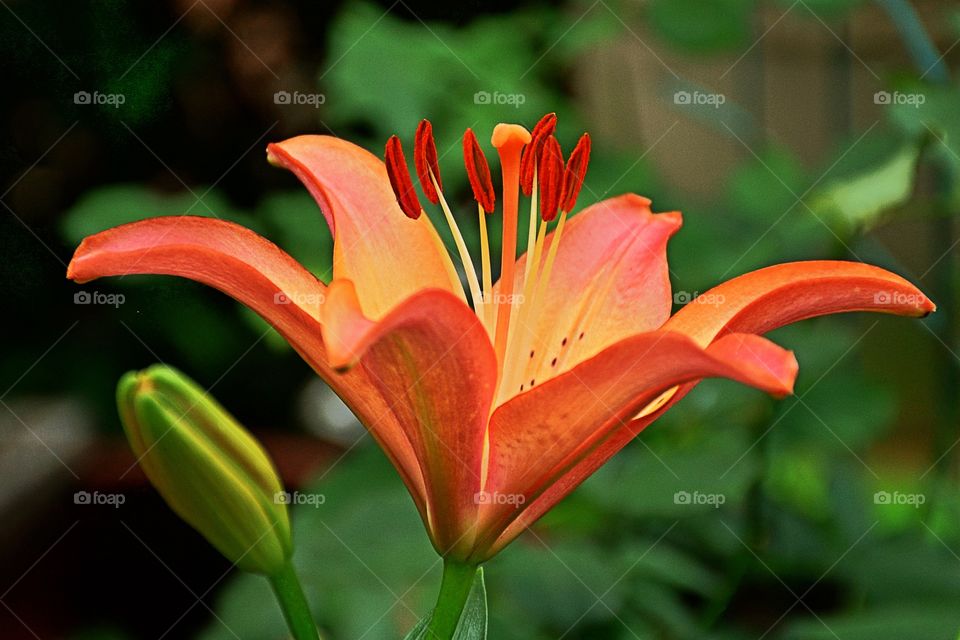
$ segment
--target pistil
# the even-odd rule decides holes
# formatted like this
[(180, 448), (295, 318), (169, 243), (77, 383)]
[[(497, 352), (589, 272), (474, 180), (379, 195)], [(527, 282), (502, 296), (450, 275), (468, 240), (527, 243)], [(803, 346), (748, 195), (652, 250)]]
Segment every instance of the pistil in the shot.
[(499, 297), (495, 302), (497, 311), (497, 322), (494, 344), (498, 360), (503, 366), (510, 322), (511, 308), (513, 303), (517, 238), (520, 157), (522, 149), (531, 139), (530, 133), (520, 125), (506, 124), (501, 123), (495, 127), (492, 137), (492, 144), (497, 149), (501, 160), (503, 211), (503, 224), (500, 288)]

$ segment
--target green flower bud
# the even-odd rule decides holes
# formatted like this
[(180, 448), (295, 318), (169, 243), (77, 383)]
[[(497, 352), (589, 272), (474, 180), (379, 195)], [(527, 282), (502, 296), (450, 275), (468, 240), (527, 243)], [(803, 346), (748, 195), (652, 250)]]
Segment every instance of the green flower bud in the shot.
[(291, 529), (286, 505), (275, 498), (284, 490), (273, 465), (258, 441), (193, 381), (171, 367), (156, 365), (144, 371), (128, 373), (120, 380), (117, 391), (118, 407), (127, 437), (141, 467), (167, 503), (180, 517), (197, 530), (227, 558), (246, 571), (275, 575), (285, 566), (292, 552)]

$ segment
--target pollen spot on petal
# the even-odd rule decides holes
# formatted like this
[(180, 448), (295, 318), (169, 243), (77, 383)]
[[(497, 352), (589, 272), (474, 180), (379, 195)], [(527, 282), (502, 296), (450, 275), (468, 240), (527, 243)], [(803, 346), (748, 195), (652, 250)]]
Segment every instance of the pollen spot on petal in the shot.
[(564, 337), (561, 343), (561, 347), (565, 347), (566, 346), (568, 342), (568, 338)]
[(535, 379), (532, 379), (530, 382), (530, 387), (533, 387), (535, 384)]
[(583, 340), (585, 335), (584, 332), (581, 332), (578, 337), (578, 340)]
[(535, 352), (534, 350), (531, 350), (529, 356), (531, 359), (534, 358)]
[(555, 367), (557, 364), (558, 359), (557, 358), (553, 358), (551, 364), (552, 367)]

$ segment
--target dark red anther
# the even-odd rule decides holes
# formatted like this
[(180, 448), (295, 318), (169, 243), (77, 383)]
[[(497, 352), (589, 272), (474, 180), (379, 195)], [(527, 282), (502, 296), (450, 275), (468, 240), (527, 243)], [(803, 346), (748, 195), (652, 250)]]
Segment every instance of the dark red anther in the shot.
[(549, 113), (542, 117), (535, 126), (531, 134), (531, 141), (525, 148), (521, 158), (520, 171), (520, 183), (523, 193), (528, 196), (532, 193), (534, 174), (534, 169), (537, 165), (537, 157), (542, 147), (545, 138), (552, 135), (556, 129), (557, 118), (555, 113)]
[(430, 176), (430, 172), (442, 190), (442, 183), (439, 168), (437, 151), (431, 124), (428, 120), (424, 119), (418, 125), (415, 136), (414, 158), (416, 171), (425, 197), (431, 202), (435, 204), (439, 203), (439, 198)]
[(464, 160), (470, 184), (475, 198), (487, 213), (493, 213), (495, 206), (496, 197), (491, 178), (489, 167), (484, 153), (471, 129), (469, 127), (465, 132), (463, 139)]
[(422, 210), (413, 185), (400, 140), (395, 134), (387, 141), (385, 151), (385, 161), (388, 177), (400, 207), (409, 218), (416, 219), (420, 216)]
[(560, 198), (560, 206), (563, 211), (569, 212), (573, 210), (583, 184), (589, 161), (591, 146), (590, 134), (584, 133), (571, 153), (566, 165), (563, 178), (563, 186)]
[(564, 165), (561, 147), (554, 136), (550, 135), (543, 139), (540, 154), (538, 173), (538, 177), (540, 200), (540, 210), (542, 219), (548, 222), (553, 220), (557, 215), (561, 201), (562, 180), (564, 175)]

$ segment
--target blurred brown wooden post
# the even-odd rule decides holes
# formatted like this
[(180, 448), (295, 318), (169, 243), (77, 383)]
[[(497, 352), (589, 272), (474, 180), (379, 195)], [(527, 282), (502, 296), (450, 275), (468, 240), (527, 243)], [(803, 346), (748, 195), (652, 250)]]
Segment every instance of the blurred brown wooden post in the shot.
[[(817, 19), (803, 3), (792, 5), (763, 5), (755, 15), (754, 38), (735, 51), (719, 55), (693, 55), (680, 52), (657, 37), (642, 19), (626, 20), (630, 25), (617, 40), (587, 57), (581, 64), (577, 79), (583, 105), (599, 139), (610, 146), (645, 156), (665, 179), (679, 190), (705, 198), (716, 198), (733, 165), (751, 155), (743, 143), (760, 153), (759, 140), (738, 140), (722, 127), (702, 124), (673, 103), (670, 87), (677, 77), (704, 90), (718, 92), (753, 115), (766, 141), (790, 148), (811, 171), (819, 169), (844, 140), (867, 129), (882, 118), (882, 106), (874, 103), (874, 93), (888, 86), (886, 73), (914, 71), (913, 65), (886, 13), (873, 4), (865, 3), (843, 20)], [(951, 48), (956, 38), (945, 18), (951, 7), (940, 1), (915, 2), (925, 26), (930, 30), (941, 52)]]

